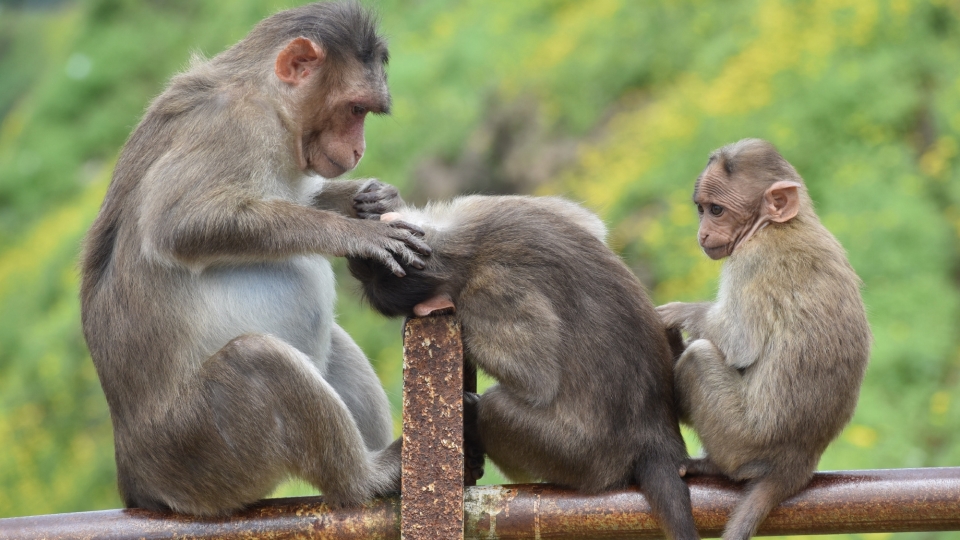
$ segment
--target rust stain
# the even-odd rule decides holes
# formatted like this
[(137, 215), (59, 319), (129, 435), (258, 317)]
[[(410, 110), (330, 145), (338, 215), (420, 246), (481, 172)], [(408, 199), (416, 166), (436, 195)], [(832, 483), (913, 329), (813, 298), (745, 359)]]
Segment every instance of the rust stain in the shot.
[(408, 319), (404, 328), (403, 445), (401, 495), (401, 537), (406, 540), (463, 538), (463, 423), (462, 406), (463, 384), (463, 356), (458, 323), (452, 314), (430, 317)]

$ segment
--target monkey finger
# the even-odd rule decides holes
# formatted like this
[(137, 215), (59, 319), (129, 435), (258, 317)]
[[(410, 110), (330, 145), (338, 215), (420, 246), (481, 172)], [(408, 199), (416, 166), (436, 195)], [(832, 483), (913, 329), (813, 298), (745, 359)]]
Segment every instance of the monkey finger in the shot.
[(423, 260), (418, 257), (406, 244), (398, 243), (388, 247), (395, 259), (399, 260), (407, 265), (419, 270), (425, 269), (425, 264)]
[(362, 185), (359, 191), (361, 193), (369, 192), (369, 191), (382, 189), (388, 185), (376, 178), (370, 178)]
[(354, 207), (358, 212), (383, 213), (387, 212), (387, 206), (380, 200), (372, 202), (354, 202)]
[(354, 196), (353, 201), (356, 203), (374, 203), (380, 201), (392, 199), (396, 199), (398, 194), (394, 192), (392, 193), (385, 190), (381, 190), (377, 191), (362, 192)]
[[(401, 227), (396, 228), (397, 232), (401, 232), (404, 233), (393, 237), (402, 242), (410, 249), (421, 255), (428, 256), (432, 254), (432, 248), (421, 239), (413, 233)], [(389, 223), (392, 225), (398, 222), (394, 221)]]
[(412, 223), (406, 221), (400, 220), (394, 220), (389, 222), (392, 227), (407, 230), (419, 237), (425, 236), (425, 231), (420, 227)]
[(358, 212), (357, 216), (361, 219), (374, 220), (379, 220), (382, 213), (376, 213)]
[(404, 256), (405, 261), (404, 262), (418, 270), (421, 270), (425, 268), (425, 263), (419, 258), (414, 255), (410, 255), (408, 256)]
[(386, 250), (378, 251), (370, 257), (385, 265), (392, 273), (398, 277), (405, 277), (406, 273), (403, 268), (397, 260), (392, 252)]
[(358, 204), (374, 202), (383, 198), (378, 192), (362, 192), (354, 196), (353, 201), (354, 203)]

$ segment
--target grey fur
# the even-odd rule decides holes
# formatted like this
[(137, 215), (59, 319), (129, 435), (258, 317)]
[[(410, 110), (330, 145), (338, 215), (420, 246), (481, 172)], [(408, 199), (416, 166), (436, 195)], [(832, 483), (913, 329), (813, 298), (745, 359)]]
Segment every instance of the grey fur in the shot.
[(683, 420), (695, 427), (707, 455), (686, 465), (687, 474), (721, 474), (748, 482), (748, 491), (725, 527), (724, 539), (743, 540), (753, 535), (770, 510), (807, 485), (824, 450), (852, 417), (867, 364), (872, 339), (860, 293), (860, 282), (838, 241), (820, 224), (800, 176), (768, 142), (749, 138), (714, 152), (702, 178), (725, 176), (730, 195), (755, 205), (767, 186), (782, 180), (799, 182), (799, 213), (786, 223), (769, 223), (736, 249), (723, 266), (717, 302), (692, 304), (672, 303), (657, 308), (670, 332), (688, 331), (689, 344), (676, 361), (675, 383)]
[(349, 4), (314, 4), (281, 13), (259, 24), (244, 41), (208, 62), (198, 60), (153, 102), (124, 148), (100, 213), (86, 237), (82, 262), (82, 327), (112, 415), (120, 492), (127, 506), (213, 516), (239, 509), (270, 493), (282, 479), (298, 475), (323, 491), (331, 504), (353, 504), (399, 488), (399, 439), (391, 446), (391, 422), (387, 397), (364, 354), (334, 321), (334, 276), (325, 254), (368, 256), (399, 269), (398, 262), (421, 264), (416, 254), (430, 251), (407, 228), (351, 218), (354, 197), (366, 194), (387, 207), (401, 203), (395, 189), (375, 181), (330, 182), (300, 171), (292, 144), (299, 130), (323, 131), (324, 125), (310, 125), (290, 111), (330, 106), (332, 77), (305, 97), (282, 88), (273, 75), (273, 59), (288, 38), (303, 36), (323, 44), (328, 55), (325, 68), (347, 76), (361, 64), (374, 102), (388, 103), (383, 77), (386, 48), (365, 11)]
[(463, 329), (465, 352), (469, 360), (499, 381), (480, 397), (477, 409), (480, 439), (491, 459), (513, 480), (542, 479), (592, 493), (639, 483), (664, 529), (674, 538), (696, 538), (688, 489), (676, 471), (687, 456), (673, 405), (671, 355), (664, 330), (641, 284), (603, 241), (606, 229), (597, 217), (576, 204), (557, 198), (468, 196), (422, 209), (399, 209), (401, 219), (422, 227), (433, 252), (423, 271), (412, 269), (400, 280), (377, 262), (353, 258), (348, 261), (373, 307), (388, 315), (410, 315), (415, 305), (439, 294), (451, 297)]

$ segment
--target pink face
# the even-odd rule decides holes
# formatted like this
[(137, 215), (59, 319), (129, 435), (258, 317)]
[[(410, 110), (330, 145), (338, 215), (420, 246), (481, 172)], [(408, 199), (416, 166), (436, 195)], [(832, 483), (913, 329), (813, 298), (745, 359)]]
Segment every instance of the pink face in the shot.
[(696, 183), (693, 200), (697, 207), (700, 220), (698, 235), (699, 244), (711, 259), (718, 260), (732, 255), (737, 248), (752, 237), (755, 232), (772, 223), (786, 223), (795, 217), (799, 211), (801, 182), (793, 180), (768, 180), (752, 177), (749, 171), (734, 179), (716, 162), (711, 162)]
[(700, 223), (698, 234), (699, 243), (703, 250), (711, 259), (718, 260), (731, 255), (735, 247), (749, 236), (757, 219), (758, 204), (754, 197), (738, 192), (720, 166), (711, 163), (698, 180), (693, 199), (697, 207)]
[(364, 121), (368, 113), (383, 114), (389, 112), (390, 98), (383, 66), (386, 57), (369, 65), (362, 65), (358, 60), (347, 61), (342, 65), (332, 65), (319, 45), (306, 38), (293, 39), (278, 55), (275, 62), (275, 74), (279, 79), (293, 88), (296, 129), (295, 154), (300, 170), (312, 170), (326, 178), (334, 178), (356, 167), (365, 152)]
[[(389, 106), (368, 93), (349, 96), (327, 94), (327, 101), (331, 102), (331, 106), (321, 108), (316, 116), (306, 126), (302, 141), (305, 166), (326, 178), (334, 178), (356, 167), (365, 152), (364, 124), (367, 113), (383, 113)], [(377, 94), (386, 95), (386, 87)]]

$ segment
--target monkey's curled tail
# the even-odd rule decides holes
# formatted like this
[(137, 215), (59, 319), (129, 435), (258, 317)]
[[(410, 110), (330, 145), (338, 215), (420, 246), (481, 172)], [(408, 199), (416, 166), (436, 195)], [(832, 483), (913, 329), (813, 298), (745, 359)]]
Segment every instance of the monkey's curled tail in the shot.
[(725, 528), (722, 536), (723, 540), (747, 540), (752, 537), (768, 514), (784, 500), (800, 491), (809, 481), (809, 477), (799, 478), (786, 478), (782, 476), (765, 476), (748, 482), (745, 496), (736, 507)]
[(700, 538), (694, 523), (689, 489), (685, 481), (679, 476), (677, 463), (673, 459), (658, 456), (651, 451), (640, 458), (635, 468), (635, 480), (647, 499), (654, 515), (669, 538), (673, 540), (696, 540)]

